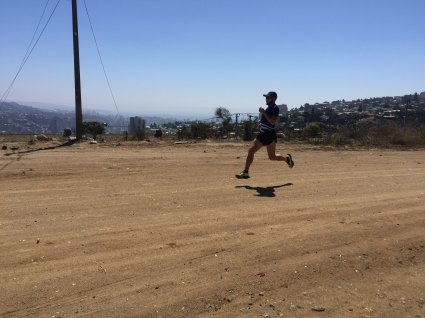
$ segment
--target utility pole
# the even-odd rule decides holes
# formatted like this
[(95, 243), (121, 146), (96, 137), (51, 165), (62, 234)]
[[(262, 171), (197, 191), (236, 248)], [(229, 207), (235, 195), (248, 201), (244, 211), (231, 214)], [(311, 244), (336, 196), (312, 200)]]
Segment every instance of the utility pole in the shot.
[(72, 10), (73, 32), (73, 37), (74, 59), (74, 66), (75, 88), (75, 106), (76, 128), (76, 139), (81, 141), (82, 137), (82, 110), (81, 93), (80, 70), (79, 50), (78, 29), (77, 6), (76, 0), (72, 0)]

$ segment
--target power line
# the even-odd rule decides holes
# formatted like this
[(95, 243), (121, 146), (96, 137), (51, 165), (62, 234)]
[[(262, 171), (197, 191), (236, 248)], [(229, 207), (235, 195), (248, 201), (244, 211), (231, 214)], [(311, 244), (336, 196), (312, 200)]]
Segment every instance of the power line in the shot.
[(38, 30), (45, 13), (48, 5), (50, 1), (51, 0), (47, 0), (46, 4), (45, 5), (41, 16), (39, 20), (36, 28), (34, 32), (30, 42), (26, 51), (20, 67), (24, 65), (25, 60), (27, 57), (32, 44), (33, 44), (34, 39), (36, 34)]
[[(18, 73), (19, 73), (25, 63), (26, 60), (29, 52), (34, 40), (35, 36), (36, 35), (42, 20), (46, 11), (46, 9), (50, 0), (47, 0), (46, 4), (45, 5), (41, 16), (39, 20), (35, 30), (32, 36), (30, 43), (29, 43), (26, 51), (20, 65), (18, 69)], [(10, 92), (15, 80), (16, 80), (17, 74), (8, 88), (2, 96), (2, 98), (1, 97), (0, 102), (2, 102), (6, 99)], [(4, 97), (6, 98), (3, 99), (3, 96)]]
[(96, 47), (97, 51), (102, 67), (109, 89), (111, 95), (116, 109), (118, 115), (120, 115), (120, 113), (117, 106), (116, 100), (111, 87), (110, 82), (107, 75), (103, 61), (96, 38), (91, 20), (86, 3), (86, 0), (84, 0), (85, 9), (86, 11), (89, 22)]
[(38, 24), (30, 42), (27, 49), (23, 59), (18, 69), (18, 70), (9, 86), (3, 94), (0, 100), (0, 104), (4, 102), (7, 98), (11, 91), (16, 80), (23, 68), (33, 51), (45, 30), (51, 19), (59, 4), (61, 0), (58, 0), (48, 19), (46, 23), (42, 29), (34, 44), (32, 45), (34, 39), (46, 10), (48, 4), (50, 0), (48, 0), (45, 6), (42, 14), (39, 20)]

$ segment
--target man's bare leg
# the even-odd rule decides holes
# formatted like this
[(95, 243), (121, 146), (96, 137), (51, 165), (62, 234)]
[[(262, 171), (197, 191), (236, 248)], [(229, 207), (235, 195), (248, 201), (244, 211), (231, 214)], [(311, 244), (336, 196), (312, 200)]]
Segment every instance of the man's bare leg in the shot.
[(255, 153), (263, 146), (257, 139), (255, 139), (252, 146), (251, 147), (248, 151), (248, 154), (246, 160), (245, 168), (244, 170), (248, 172), (251, 164), (253, 163)]
[(273, 142), (267, 146), (267, 148), (268, 156), (270, 160), (283, 161), (287, 162), (287, 158), (281, 155), (276, 153), (276, 144), (277, 143)]
[(289, 168), (293, 168), (294, 164), (294, 162), (291, 155), (289, 153), (286, 157), (279, 154), (276, 154), (276, 144), (277, 143), (273, 142), (267, 146), (267, 150), (268, 154), (270, 160), (283, 161), (287, 163), (289, 167)]

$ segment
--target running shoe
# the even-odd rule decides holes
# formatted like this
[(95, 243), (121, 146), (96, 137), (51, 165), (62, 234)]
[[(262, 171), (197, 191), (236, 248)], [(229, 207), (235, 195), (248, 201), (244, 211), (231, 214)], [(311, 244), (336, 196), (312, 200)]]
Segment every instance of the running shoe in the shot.
[(288, 163), (289, 168), (293, 168), (294, 166), (294, 162), (292, 158), (291, 154), (287, 154), (286, 161), (287, 165)]
[(236, 178), (241, 179), (246, 179), (250, 178), (248, 171), (244, 170), (239, 174), (235, 175)]

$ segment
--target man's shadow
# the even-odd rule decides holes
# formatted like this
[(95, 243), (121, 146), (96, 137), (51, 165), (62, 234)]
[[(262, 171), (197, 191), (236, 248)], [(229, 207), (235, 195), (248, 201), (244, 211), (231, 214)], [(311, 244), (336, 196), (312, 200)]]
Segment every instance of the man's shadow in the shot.
[(287, 186), (291, 186), (294, 184), (292, 183), (286, 183), (284, 184), (275, 186), (263, 187), (254, 187), (246, 185), (244, 186), (235, 186), (235, 188), (244, 188), (250, 190), (256, 190), (257, 192), (256, 196), (267, 197), (275, 197), (275, 189), (278, 188)]

